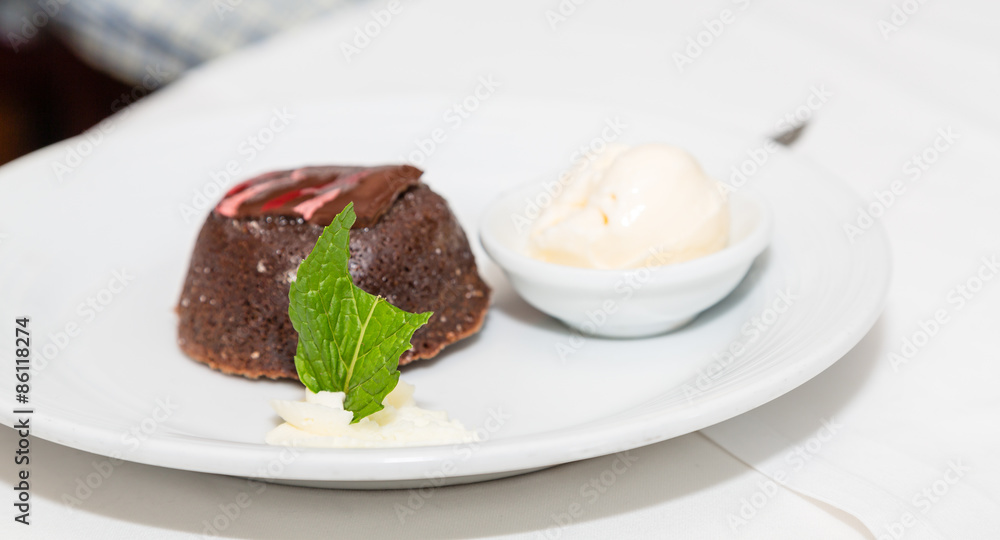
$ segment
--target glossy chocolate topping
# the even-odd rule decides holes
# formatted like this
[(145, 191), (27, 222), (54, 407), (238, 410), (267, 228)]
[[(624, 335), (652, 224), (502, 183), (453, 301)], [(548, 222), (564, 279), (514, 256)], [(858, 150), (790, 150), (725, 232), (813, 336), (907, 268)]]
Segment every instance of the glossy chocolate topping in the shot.
[(408, 165), (394, 165), (368, 168), (332, 166), (312, 167), (266, 173), (238, 184), (229, 191), (214, 209), (217, 214), (236, 219), (249, 217), (278, 216), (301, 218), (309, 223), (325, 226), (353, 200), (357, 220), (353, 228), (371, 227), (384, 215), (402, 192), (418, 183), (423, 171)]

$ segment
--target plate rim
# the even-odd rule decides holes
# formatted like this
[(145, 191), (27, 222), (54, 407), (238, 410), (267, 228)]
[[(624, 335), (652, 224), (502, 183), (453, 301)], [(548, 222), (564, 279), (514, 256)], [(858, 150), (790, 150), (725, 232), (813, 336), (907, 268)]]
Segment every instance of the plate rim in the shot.
[[(739, 390), (687, 409), (693, 413), (680, 418), (653, 411), (632, 417), (632, 421), (602, 428), (602, 442), (595, 442), (592, 434), (573, 426), (501, 440), (478, 443), (477, 458), (463, 463), (461, 473), (447, 477), (457, 483), (462, 479), (548, 467), (637, 448), (707, 428), (765, 404), (793, 390), (826, 370), (853, 348), (872, 329), (885, 307), (892, 275), (891, 245), (883, 223), (877, 222), (865, 232), (873, 266), (880, 269), (877, 297), (868, 298), (866, 314), (852, 326), (841, 327), (828, 341), (810, 348), (808, 354), (780, 370), (769, 370), (740, 385)], [(329, 449), (296, 448), (295, 467), (288, 467), (280, 474), (260, 474), (260, 466), (274, 461), (289, 450), (262, 444), (187, 437), (149, 438), (142, 448), (122, 460), (182, 470), (258, 478), (351, 484), (426, 481), (427, 464), (454, 462), (455, 458), (442, 459), (440, 450), (452, 447), (410, 447), (403, 449), (337, 449), (337, 459), (331, 461)], [(113, 458), (120, 447), (116, 440), (121, 434), (34, 411), (32, 435), (65, 446)], [(819, 164), (796, 152), (782, 148), (779, 152), (815, 171), (824, 183), (834, 187), (858, 205), (864, 204), (859, 194)], [(378, 106), (383, 109), (420, 101), (427, 96), (410, 95), (402, 99), (387, 96), (359, 99), (341, 99), (337, 103), (301, 102), (302, 107)], [(19, 169), (26, 168), (76, 142), (75, 137), (33, 153), (12, 163)], [(652, 114), (701, 122), (715, 131), (720, 122), (686, 112), (660, 108)], [(505, 106), (551, 107), (553, 100), (520, 97)], [(358, 465), (371, 465), (373, 453), (381, 454), (377, 460), (386, 474), (374, 475), (357, 471)], [(216, 112), (219, 118), (260, 110), (264, 107), (237, 107)], [(172, 119), (177, 126), (204, 123), (205, 117), (192, 115)], [(557, 101), (560, 107), (582, 107), (596, 111), (594, 101)], [(15, 424), (10, 407), (0, 410), (0, 423), (10, 427)], [(528, 442), (534, 445), (531, 452), (510, 452), (515, 447), (521, 447)], [(189, 459), (193, 448), (202, 456), (197, 463)], [(522, 456), (521, 460), (502, 459), (504, 453)], [(742, 137), (746, 133), (727, 125), (730, 132)], [(233, 449), (241, 450), (241, 457), (234, 460)], [(384, 457), (387, 450), (401, 455)], [(434, 95), (433, 102), (441, 102), (441, 96)], [(289, 469), (310, 473), (288, 473)], [(635, 109), (621, 104), (623, 110)], [(748, 143), (757, 139), (749, 135)]]

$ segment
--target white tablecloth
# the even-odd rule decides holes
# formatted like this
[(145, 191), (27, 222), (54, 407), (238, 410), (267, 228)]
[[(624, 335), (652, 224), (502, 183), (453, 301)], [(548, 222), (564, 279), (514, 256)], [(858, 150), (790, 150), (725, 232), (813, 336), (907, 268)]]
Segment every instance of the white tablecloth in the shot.
[[(79, 506), (65, 502), (101, 457), (35, 440), (32, 526), (16, 524), (8, 507), (0, 531), (3, 538), (171, 538), (205, 534), (247, 538), (402, 536), (417, 538), (509, 537), (514, 538), (1000, 538), (1000, 393), (1000, 279), (989, 279), (1000, 256), (1000, 180), (994, 158), (1000, 142), (1000, 4), (984, 1), (849, 0), (825, 4), (774, 0), (739, 0), (677, 6), (641, 1), (464, 2), (457, 0), (407, 1), (369, 44), (346, 58), (344, 47), (383, 5), (377, 2), (347, 11), (205, 66), (136, 106), (119, 128), (225, 108), (403, 93), (465, 96), (485, 74), (502, 81), (504, 94), (555, 99), (605, 100), (653, 107), (662, 102), (684, 104), (749, 131), (771, 133), (788, 114), (813, 117), (796, 149), (848, 182), (867, 201), (887, 206), (878, 219), (888, 230), (893, 246), (894, 278), (886, 310), (872, 332), (842, 360), (803, 387), (759, 409), (704, 431), (633, 451), (635, 466), (597, 497), (584, 496), (581, 487), (610, 467), (615, 457), (599, 458), (497, 482), (436, 490), (414, 514), (398, 512), (412, 494), (405, 492), (342, 492), (267, 486), (242, 509), (230, 505), (248, 486), (243, 480), (125, 463)], [(0, 428), (0, 449), (16, 446), (14, 431)], [(16, 482), (11, 464), (0, 467), (5, 490)], [(934, 333), (928, 321), (943, 312), (945, 322)], [(887, 200), (894, 180), (906, 188)]]

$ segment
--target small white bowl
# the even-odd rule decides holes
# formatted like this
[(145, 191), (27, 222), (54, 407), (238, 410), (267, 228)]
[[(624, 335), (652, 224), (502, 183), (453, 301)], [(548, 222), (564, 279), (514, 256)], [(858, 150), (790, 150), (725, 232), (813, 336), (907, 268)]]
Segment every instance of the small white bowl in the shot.
[(679, 328), (732, 292), (746, 274), (754, 260), (767, 246), (771, 237), (772, 218), (769, 208), (760, 196), (745, 190), (731, 192), (729, 196), (731, 217), (730, 242), (726, 248), (706, 256), (680, 263), (627, 270), (602, 270), (573, 267), (541, 261), (527, 255), (526, 247), (531, 223), (537, 216), (538, 206), (531, 202), (546, 198), (541, 183), (519, 188), (502, 196), (487, 209), (480, 224), (480, 240), (487, 253), (504, 271), (517, 293), (531, 305), (585, 334), (618, 338), (651, 336)]

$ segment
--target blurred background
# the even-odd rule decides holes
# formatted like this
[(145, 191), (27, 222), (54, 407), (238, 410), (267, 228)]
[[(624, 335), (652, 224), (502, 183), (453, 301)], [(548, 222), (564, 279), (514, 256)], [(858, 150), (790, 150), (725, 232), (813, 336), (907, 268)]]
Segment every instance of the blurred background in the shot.
[[(0, 123), (0, 164), (4, 164), (41, 147), (78, 134), (112, 113), (111, 103), (122, 94), (130, 91), (130, 85), (85, 63), (57, 38), (51, 27), (46, 27), (25, 44), (15, 50), (8, 39), (3, 39), (0, 48)], [(12, 28), (8, 20), (11, 8), (17, 2), (2, 1), (4, 18), (3, 35), (7, 37)]]
[[(157, 178), (175, 178), (188, 193), (157, 208), (182, 243), (197, 232), (198, 221), (183, 223), (179, 208), (203, 194), (229, 158), (239, 158), (240, 178), (299, 155), (290, 141), (252, 164), (233, 139), (200, 149), (211, 134), (181, 139), (200, 114), (212, 112), (209, 128), (246, 115), (243, 135), (254, 135), (273, 108), (301, 106), (303, 133), (322, 123), (306, 115), (319, 104), (346, 106), (414, 96), (440, 97), (441, 109), (419, 111), (428, 128), (451, 125), (439, 114), (475, 91), (482, 77), (497, 77), (502, 89), (477, 120), (489, 128), (502, 111), (523, 103), (564, 104), (584, 129), (558, 127), (565, 153), (538, 150), (551, 128), (521, 116), (509, 119), (510, 147), (482, 148), (483, 166), (464, 153), (491, 132), (471, 125), (434, 159), (484, 171), (455, 194), (485, 203), (497, 180), (539, 165), (568, 165), (574, 148), (602, 132), (605, 113), (647, 109), (654, 118), (678, 109), (699, 116), (748, 141), (731, 164), (746, 162), (759, 139), (782, 131), (793, 120), (811, 119), (793, 154), (858, 195), (858, 205), (829, 225), (838, 230), (864, 217), (884, 227), (892, 245), (893, 279), (884, 315), (860, 345), (809, 384), (757, 410), (705, 431), (639, 449), (636, 468), (570, 526), (556, 521), (578, 497), (580, 486), (612, 463), (598, 459), (551, 469), (516, 479), (443, 490), (406, 524), (391, 508), (409, 504), (407, 492), (327, 492), (273, 486), (224, 535), (235, 538), (315, 538), (316, 531), (343, 530), (394, 537), (608, 538), (674, 535), (703, 538), (999, 538), (1000, 465), (999, 394), (1000, 280), (993, 280), (968, 307), (955, 307), (951, 295), (1000, 255), (1000, 184), (994, 158), (1000, 135), (1000, 1), (848, 0), (837, 2), (782, 0), (655, 1), (541, 0), (474, 2), (459, 0), (27, 0), (0, 0), (0, 164), (81, 133), (136, 101), (143, 103), (115, 137), (146, 136), (166, 120), (179, 119), (170, 134), (145, 143), (179, 140), (176, 153), (156, 153)], [(93, 473), (100, 456), (38, 440), (37, 526), (31, 528), (38, 538), (171, 538), (192, 536), (243, 488), (244, 480), (129, 463), (78, 509), (63, 498)], [(0, 181), (38, 180), (38, 193), (78, 194), (98, 187), (100, 174), (144, 171), (147, 161), (117, 168), (120, 149), (142, 145), (111, 143), (68, 183), (55, 169), (77, 146), (71, 141), (42, 156), (0, 169)], [(792, 487), (763, 493), (830, 419), (846, 426)], [(15, 232), (41, 233), (0, 213), (0, 263), (27, 273), (20, 254), (49, 261), (44, 243), (21, 252)], [(892, 359), (940, 311), (956, 316), (907, 366)], [(939, 487), (952, 459), (974, 467), (932, 510), (914, 506), (914, 496)], [(408, 139), (374, 148), (371, 155), (401, 155), (414, 149)], [(400, 1), (407, 11), (384, 33), (381, 14)], [(0, 427), (0, 447), (14, 449), (17, 432)], [(83, 268), (104, 275), (106, 260), (92, 257)], [(732, 525), (745, 507), (754, 512), (753, 523)], [(0, 482), (14, 482), (14, 468), (0, 466)], [(131, 182), (121, 200), (144, 189), (142, 182)], [(357, 61), (353, 57), (359, 39), (371, 44)], [(923, 531), (901, 524), (911, 513)], [(958, 142), (937, 152), (944, 134)], [(767, 494), (765, 509), (746, 501)], [(0, 539), (24, 537), (7, 531), (0, 524)], [(68, 299), (52, 297), (52, 306), (73, 305)], [(118, 236), (87, 245), (112, 245)], [(475, 219), (476, 205), (460, 209)], [(81, 231), (99, 230), (81, 219)], [(54, 264), (38, 281), (60, 271)]]
[(360, 0), (286, 0), (278, 3), (265, 0), (221, 0), (210, 2), (195, 0), (156, 1), (98, 0), (0, 0), (0, 165), (45, 146), (79, 134), (128, 105), (142, 99), (204, 61), (259, 40), (344, 5), (364, 2)]

